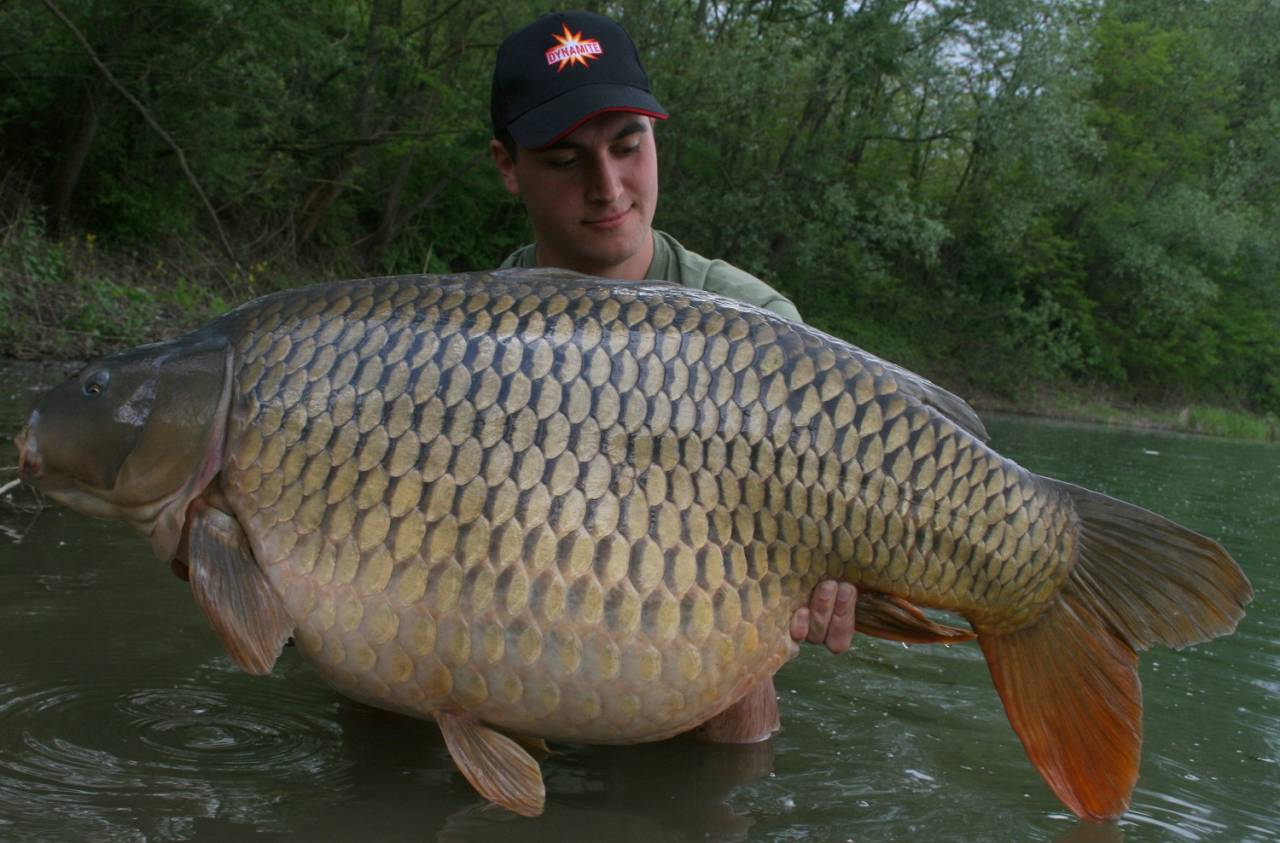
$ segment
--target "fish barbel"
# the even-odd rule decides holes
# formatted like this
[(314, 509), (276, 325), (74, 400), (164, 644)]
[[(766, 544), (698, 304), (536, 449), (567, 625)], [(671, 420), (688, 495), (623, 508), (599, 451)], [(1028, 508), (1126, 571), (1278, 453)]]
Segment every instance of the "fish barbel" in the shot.
[[(1014, 729), (1049, 786), (1077, 815), (1100, 819), (1124, 812), (1137, 777), (1142, 727), (1136, 652), (1156, 642), (1179, 647), (1232, 631), (1252, 595), (1248, 580), (1218, 544), (1138, 507), (1028, 472), (985, 446), (982, 425), (965, 403), (925, 380), (819, 331), (714, 295), (663, 284), (609, 282), (557, 271), (517, 270), (469, 275), (372, 279), (283, 292), (250, 302), (183, 337), (106, 357), (39, 400), (18, 440), (22, 476), (73, 509), (126, 520), (150, 539), (156, 556), (188, 567), (194, 598), (239, 667), (267, 673), (289, 637), (336, 690), (375, 706), (437, 720), (458, 767), (484, 796), (520, 814), (540, 813), (545, 796), (537, 762), (511, 737), (625, 744), (657, 740), (699, 727), (719, 741), (767, 737), (777, 710), (766, 680), (793, 652), (788, 619), (824, 577), (857, 584), (857, 629), (903, 642), (978, 639)], [(972, 632), (931, 620), (916, 607), (945, 610), (967, 619)]]

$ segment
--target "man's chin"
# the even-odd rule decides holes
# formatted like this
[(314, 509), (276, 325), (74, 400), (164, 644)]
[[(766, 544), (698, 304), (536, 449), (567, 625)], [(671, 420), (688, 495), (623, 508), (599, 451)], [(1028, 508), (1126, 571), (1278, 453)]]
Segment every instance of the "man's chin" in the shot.
[[(597, 233), (592, 239), (591, 248), (580, 252), (580, 265), (593, 267), (591, 274), (615, 277), (617, 272), (645, 251), (644, 237), (633, 232), (619, 231), (609, 232), (609, 236), (600, 236), (604, 233)], [(641, 273), (647, 268), (647, 262), (645, 267), (641, 267)]]

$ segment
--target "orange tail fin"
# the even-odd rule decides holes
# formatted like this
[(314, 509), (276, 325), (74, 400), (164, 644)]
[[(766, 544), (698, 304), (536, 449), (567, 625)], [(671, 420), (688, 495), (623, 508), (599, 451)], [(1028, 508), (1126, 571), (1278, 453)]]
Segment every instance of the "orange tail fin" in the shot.
[(1141, 696), (1136, 653), (1156, 642), (1178, 648), (1233, 631), (1253, 593), (1240, 568), (1217, 543), (1141, 508), (1067, 484), (1059, 484), (1072, 499), (1079, 517), (1078, 560), (1051, 607), (1030, 626), (1010, 634), (979, 634), (979, 639), (1007, 714), (1034, 765), (1060, 799), (1078, 815), (1090, 819), (1113, 818), (1125, 812), (1138, 774), (1142, 737)]

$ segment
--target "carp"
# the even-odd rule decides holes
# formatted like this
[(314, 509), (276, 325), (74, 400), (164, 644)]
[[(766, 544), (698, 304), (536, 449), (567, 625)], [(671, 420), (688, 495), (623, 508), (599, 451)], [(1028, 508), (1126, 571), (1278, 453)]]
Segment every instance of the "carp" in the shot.
[[(966, 403), (926, 380), (813, 328), (716, 295), (665, 284), (612, 282), (551, 269), (372, 279), (280, 292), (251, 301), (187, 335), (105, 357), (42, 396), (17, 439), (22, 478), (81, 513), (122, 519), (149, 538), (155, 555), (189, 576), (193, 596), (234, 662), (250, 673), (267, 674), (289, 638), (335, 690), (371, 705), (436, 720), (458, 768), (484, 797), (519, 814), (537, 815), (546, 798), (538, 764), (525, 748), (545, 740), (636, 744), (699, 729), (713, 741), (766, 739), (777, 724), (771, 674), (794, 653), (788, 619), (824, 577), (858, 586), (857, 630), (902, 642), (978, 641), (1014, 730), (1049, 787), (1081, 818), (1110, 818), (1124, 813), (1138, 775), (1142, 727), (1136, 652), (1156, 643), (1180, 647), (1233, 631), (1253, 593), (1241, 569), (1217, 543), (1136, 506), (1029, 472), (987, 447), (981, 423)], [(972, 629), (954, 627), (921, 612), (921, 606), (962, 617)]]

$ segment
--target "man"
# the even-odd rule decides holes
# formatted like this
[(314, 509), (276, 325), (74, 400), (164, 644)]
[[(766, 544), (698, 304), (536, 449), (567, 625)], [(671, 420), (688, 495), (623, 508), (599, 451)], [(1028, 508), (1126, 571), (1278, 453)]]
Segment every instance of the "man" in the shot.
[[(795, 305), (765, 283), (727, 263), (690, 252), (669, 235), (651, 228), (659, 193), (654, 122), (668, 117), (652, 94), (635, 45), (625, 31), (610, 19), (587, 12), (551, 13), (509, 36), (499, 48), (490, 99), (494, 136), (489, 148), (507, 191), (522, 198), (534, 230), (535, 242), (508, 257), (503, 267), (552, 266), (619, 280), (664, 280), (725, 295), (800, 321)], [(809, 607), (799, 609), (792, 618), (791, 633), (794, 640), (823, 643), (835, 654), (848, 649), (853, 631), (856, 591), (852, 585), (825, 581), (814, 590)], [(771, 682), (746, 704), (776, 708)], [(728, 741), (743, 736), (736, 723), (720, 734)]]
[(525, 201), (537, 242), (510, 255), (503, 266), (558, 266), (596, 275), (629, 280), (666, 280), (711, 291), (766, 308), (799, 322), (800, 316), (792, 303), (761, 281), (723, 261), (709, 260), (685, 249), (672, 237), (651, 227), (658, 196), (654, 121), (668, 116), (651, 93), (636, 48), (624, 30), (608, 18), (584, 12), (549, 14), (507, 38), (498, 52), (490, 111), (496, 135), (490, 148), (507, 190)]

